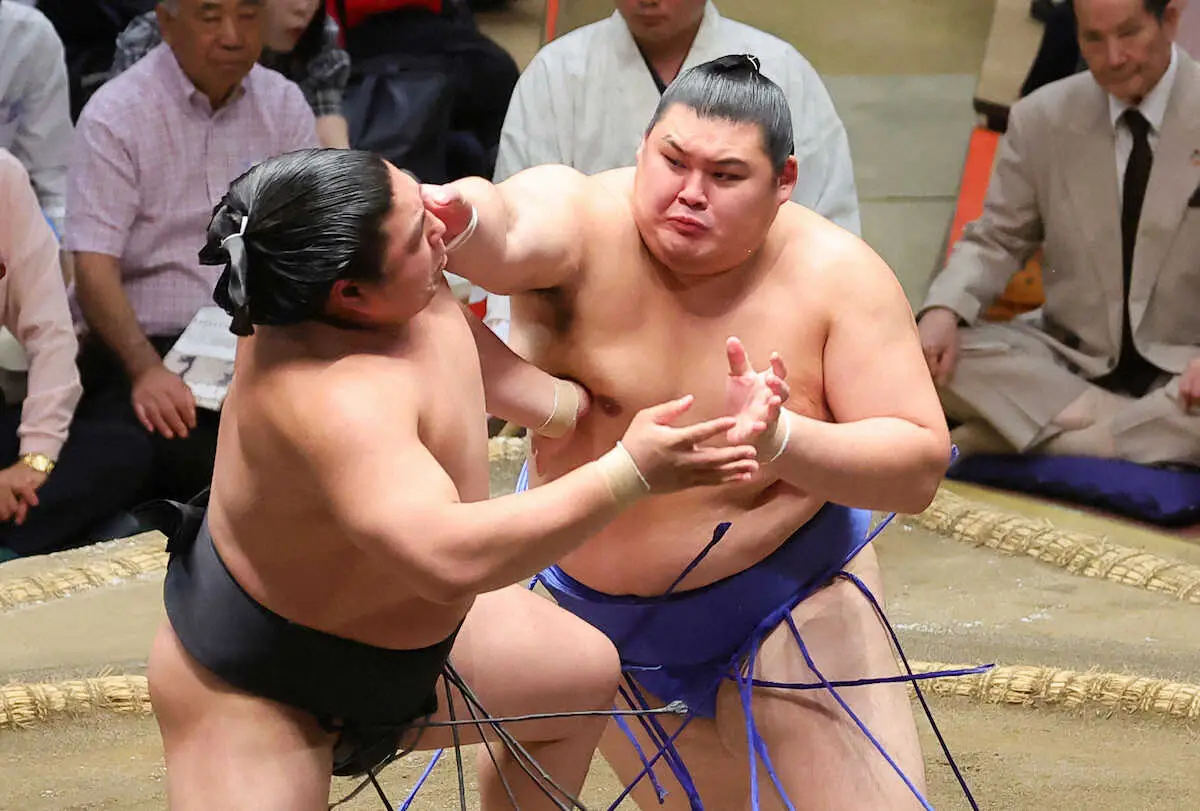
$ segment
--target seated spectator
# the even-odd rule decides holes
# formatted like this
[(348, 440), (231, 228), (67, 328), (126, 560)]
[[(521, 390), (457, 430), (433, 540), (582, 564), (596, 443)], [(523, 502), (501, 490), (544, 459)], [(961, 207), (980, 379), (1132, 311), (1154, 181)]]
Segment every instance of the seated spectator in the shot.
[[(299, 86), (316, 117), (316, 129), (322, 145), (343, 149), (349, 146), (346, 120), (342, 113), (342, 96), (350, 71), (349, 55), (338, 46), (338, 26), (327, 14), (321, 0), (264, 0), (263, 50), (258, 63), (282, 74)], [(151, 11), (134, 19), (117, 38), (111, 76), (121, 74), (162, 42), (162, 35), (156, 13)]]
[(138, 492), (150, 468), (150, 446), (128, 425), (95, 423), (79, 417), (71, 421), (82, 391), (75, 360), (78, 347), (59, 270), (57, 243), (37, 204), (27, 173), (11, 153), (0, 149), (0, 304), (3, 325), (19, 340), (28, 362), (27, 391), (21, 401), (5, 400), (0, 407), (0, 544), (0, 559), (49, 552), (83, 542), (90, 527), (107, 518)]
[[(1200, 66), (1173, 45), (1179, 10), (1167, 0), (1075, 0), (1079, 40), (1088, 71), (1047, 85), (1013, 106), (981, 218), (970, 224), (924, 302), (918, 323), (925, 354), (949, 415), (962, 423), (954, 437), (963, 451), (1020, 452), (1115, 458), (1136, 462), (1200, 464), (1200, 196), (1196, 134), (1200, 125)], [(1039, 247), (1044, 251), (1045, 307), (1007, 324), (981, 324), (980, 315)]]
[[(472, 175), (490, 176), (494, 168), (502, 124), (519, 71), (510, 54), (479, 31), (466, 0), (329, 0), (329, 8), (336, 11), (357, 76), (372, 73), (383, 75), (438, 73), (445, 77), (449, 96), (448, 124), (435, 117), (427, 126), (448, 127), (449, 132), (435, 132), (433, 138), (444, 143), (444, 170), (418, 170), (426, 182), (443, 182)], [(374, 134), (394, 125), (380, 123), (379, 117), (411, 115), (409, 110), (377, 106), (378, 98), (351, 102), (369, 108), (362, 111)], [(367, 143), (355, 143), (355, 147), (375, 150), (399, 165), (414, 168), (404, 155)], [(412, 129), (413, 123), (397, 119), (395, 128)], [(423, 92), (414, 93), (415, 103), (427, 103)], [(392, 92), (404, 93), (403, 83)], [(412, 137), (421, 139), (424, 133), (413, 133)]]
[(618, 0), (612, 16), (564, 35), (540, 50), (520, 77), (505, 118), (495, 176), (497, 183), (526, 168), (545, 163), (564, 163), (588, 174), (634, 164), (636, 150), (664, 89), (683, 69), (729, 53), (749, 53), (760, 59), (762, 72), (785, 90), (792, 111), (795, 155), (799, 163), (799, 181), (791, 198), (856, 234), (859, 230), (859, 210), (846, 131), (821, 80), (811, 64), (788, 43), (756, 29), (722, 17), (713, 3), (702, 0), (679, 0), (673, 3)]
[[(847, 134), (827, 91), (813, 66), (791, 45), (767, 33), (721, 16), (713, 3), (700, 0), (649, 3), (644, 0), (615, 0), (616, 11), (609, 17), (566, 34), (542, 48), (520, 76), (505, 118), (494, 179), (497, 183), (526, 168), (547, 163), (564, 163), (588, 174), (634, 164), (636, 152), (664, 89), (682, 70), (729, 53), (748, 53), (760, 60), (762, 73), (783, 88), (790, 104), (799, 174), (792, 199), (857, 234), (860, 228), (859, 209)], [(490, 294), (485, 321), (503, 337), (507, 334), (508, 299)]]
[(209, 485), (219, 415), (197, 409), (191, 390), (161, 360), (200, 308), (210, 304), (219, 270), (200, 264), (198, 255), (213, 208), (232, 181), (255, 163), (290, 150), (318, 145), (313, 115), (297, 85), (260, 65), (260, 3), (254, 0), (163, 0), (156, 11), (166, 42), (96, 92), (80, 116), (69, 178), (66, 245), (75, 254), (77, 303), (86, 328), (79, 359), (85, 407), (149, 431), (155, 446), (154, 496), (187, 499)]
[(60, 235), (65, 205), (67, 163), (72, 133), (63, 45), (50, 22), (38, 10), (6, 0), (0, 0), (0, 148), (7, 150), (21, 162), (28, 173), (43, 211)]

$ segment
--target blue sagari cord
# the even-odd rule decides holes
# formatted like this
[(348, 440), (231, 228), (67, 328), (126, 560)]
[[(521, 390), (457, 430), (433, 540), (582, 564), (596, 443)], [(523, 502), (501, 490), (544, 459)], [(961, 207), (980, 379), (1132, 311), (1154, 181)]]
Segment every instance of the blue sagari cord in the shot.
[[(908, 682), (912, 684), (918, 699), (945, 756), (973, 811), (978, 811), (978, 806), (936, 722), (919, 685), (922, 680), (978, 674), (994, 668), (992, 664), (977, 667), (915, 674), (897, 636), (877, 599), (864, 582), (854, 574), (843, 570), (834, 575), (853, 583), (868, 600), (885, 628), (906, 671), (901, 675), (830, 682), (818, 669), (791, 615), (799, 600), (781, 607), (761, 622), (733, 661), (742, 662), (723, 678), (736, 682), (743, 706), (749, 754), (751, 809), (760, 809), (757, 769), (759, 759), (788, 811), (796, 811), (769, 757), (766, 742), (758, 732), (753, 713), (753, 687), (802, 690), (825, 689), (855, 723), (926, 810), (933, 811), (932, 806), (840, 694), (837, 688)], [(696, 716), (689, 711), (677, 730), (669, 735), (658, 720), (650, 714), (637, 715), (644, 731), (659, 750), (648, 758), (627, 722), (621, 716), (613, 716), (635, 748), (643, 767), (607, 809), (613, 811), (647, 775), (653, 784), (660, 804), (665, 802), (667, 792), (655, 776), (654, 765), (663, 759), (688, 797), (692, 811), (703, 811), (703, 805), (694, 781), (674, 742)], [(819, 680), (814, 683), (786, 683), (753, 679), (753, 674), (759, 648), (769, 633), (785, 621), (809, 668)], [(649, 703), (631, 674), (646, 668), (625, 666), (626, 687), (621, 688), (621, 695), (632, 710), (650, 711)], [(724, 522), (715, 529), (712, 539), (661, 596), (669, 596), (726, 534), (731, 524)], [(399, 811), (407, 811), (444, 751), (439, 749)], [(866, 542), (871, 543), (897, 515), (891, 512), (872, 530)], [(522, 468), (517, 485), (517, 492), (527, 487), (527, 468)], [(539, 575), (532, 577), (528, 587), (532, 590), (540, 579)], [(952, 463), (958, 455), (955, 447), (952, 452)]]

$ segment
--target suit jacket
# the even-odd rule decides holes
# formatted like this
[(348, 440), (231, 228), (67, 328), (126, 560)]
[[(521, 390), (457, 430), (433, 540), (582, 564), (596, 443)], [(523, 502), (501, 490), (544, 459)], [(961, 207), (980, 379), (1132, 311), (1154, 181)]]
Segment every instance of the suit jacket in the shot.
[[(1115, 139), (1106, 92), (1085, 72), (1045, 86), (1012, 107), (1008, 130), (1001, 143), (981, 217), (967, 226), (945, 269), (934, 280), (922, 309), (946, 306), (971, 325), (1002, 292), (1010, 278), (1042, 246), (1045, 305), (1017, 319), (1016, 326), (1035, 335), (1092, 379), (1113, 368), (1121, 343), (1123, 295), (1120, 209), (1121, 187), (1115, 164)], [(1135, 343), (1144, 357), (1164, 370), (1179, 374), (1200, 349), (1200, 66), (1180, 50), (1176, 79), (1167, 104), (1139, 224), (1130, 285), (1130, 317)]]

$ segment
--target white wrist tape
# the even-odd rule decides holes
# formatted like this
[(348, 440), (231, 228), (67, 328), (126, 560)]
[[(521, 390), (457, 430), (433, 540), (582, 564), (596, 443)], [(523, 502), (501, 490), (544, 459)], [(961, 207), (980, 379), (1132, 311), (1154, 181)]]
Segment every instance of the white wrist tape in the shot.
[(769, 433), (764, 433), (757, 443), (761, 464), (769, 464), (775, 462), (785, 451), (789, 443), (792, 420), (786, 410), (781, 410), (780, 414), (774, 425), (774, 429)]
[(619, 440), (615, 447), (595, 461), (609, 490), (618, 506), (626, 506), (651, 492), (650, 485), (642, 474), (632, 456)]
[(456, 236), (448, 243), (445, 244), (445, 249), (448, 254), (452, 253), (461, 247), (474, 233), (478, 225), (478, 210), (472, 203), (471, 208), (471, 216), (468, 224), (465, 229)]
[(570, 432), (574, 427), (577, 419), (580, 400), (579, 392), (576, 386), (567, 381), (559, 379), (555, 381), (553, 406), (550, 414), (542, 425), (534, 429), (534, 433), (549, 438), (560, 438)]

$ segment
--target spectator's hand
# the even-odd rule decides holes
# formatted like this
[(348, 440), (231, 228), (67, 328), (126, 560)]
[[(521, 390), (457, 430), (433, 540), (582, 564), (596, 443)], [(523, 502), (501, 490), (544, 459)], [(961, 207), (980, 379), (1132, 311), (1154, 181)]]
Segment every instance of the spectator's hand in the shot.
[(18, 525), (23, 524), (30, 509), (38, 505), (37, 491), (47, 478), (46, 474), (39, 472), (20, 462), (0, 471), (0, 521), (6, 522), (11, 520)]
[(442, 221), (446, 228), (443, 240), (448, 244), (468, 227), (472, 214), (472, 206), (463, 197), (459, 190), (450, 186), (422, 184), (420, 188), (423, 202), (427, 211)]
[(134, 380), (131, 399), (137, 417), (146, 430), (152, 433), (157, 432), (168, 439), (187, 437), (190, 429), (194, 429), (197, 424), (195, 399), (191, 391), (184, 381), (160, 363), (144, 371)]
[(950, 309), (939, 307), (930, 310), (923, 315), (918, 324), (918, 331), (924, 356), (934, 381), (938, 385), (945, 385), (954, 374), (961, 348), (961, 337), (958, 325), (958, 315)]
[(1180, 403), (1185, 413), (1191, 413), (1200, 408), (1200, 356), (1191, 360), (1181, 376), (1179, 381)]
[(727, 432), (726, 439), (732, 445), (751, 443), (779, 418), (783, 403), (790, 397), (790, 390), (786, 381), (787, 371), (780, 356), (773, 352), (770, 358), (770, 369), (757, 373), (751, 365), (742, 342), (737, 337), (729, 337), (726, 345), (729, 370), (726, 385), (726, 415), (735, 418), (735, 425)]

